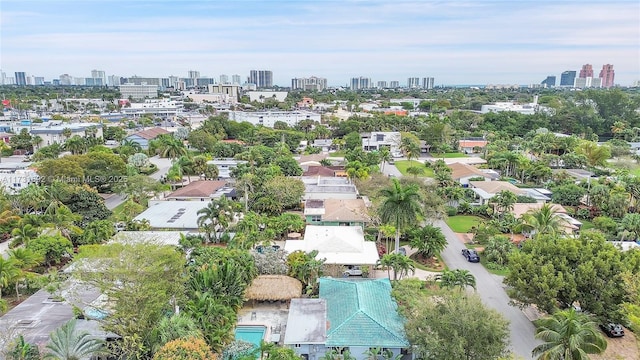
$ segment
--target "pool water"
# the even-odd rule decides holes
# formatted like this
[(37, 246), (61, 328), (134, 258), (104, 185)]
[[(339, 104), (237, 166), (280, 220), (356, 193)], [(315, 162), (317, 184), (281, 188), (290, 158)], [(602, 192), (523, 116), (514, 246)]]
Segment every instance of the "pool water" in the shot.
[(266, 326), (251, 326), (241, 325), (236, 327), (235, 334), (235, 340), (242, 340), (253, 344), (254, 348), (258, 348), (262, 339), (263, 341), (266, 330)]

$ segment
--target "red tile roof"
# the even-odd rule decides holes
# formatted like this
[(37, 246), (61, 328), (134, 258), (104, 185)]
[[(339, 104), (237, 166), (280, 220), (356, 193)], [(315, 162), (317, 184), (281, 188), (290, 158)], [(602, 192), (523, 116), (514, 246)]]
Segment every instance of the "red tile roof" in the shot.
[(225, 181), (201, 180), (192, 182), (168, 195), (167, 198), (208, 198), (218, 190), (222, 188), (226, 185)]
[(156, 128), (153, 128), (141, 131), (134, 134), (145, 139), (150, 140), (154, 139), (161, 135), (170, 133), (170, 132), (164, 129), (159, 127), (154, 127)]

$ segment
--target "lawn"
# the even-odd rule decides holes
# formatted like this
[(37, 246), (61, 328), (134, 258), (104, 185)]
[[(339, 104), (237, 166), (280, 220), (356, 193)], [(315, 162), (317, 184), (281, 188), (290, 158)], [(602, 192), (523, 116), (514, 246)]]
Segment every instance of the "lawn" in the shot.
[(431, 153), (431, 156), (434, 158), (457, 158), (470, 157), (466, 154), (457, 152), (454, 152), (450, 153)]
[(334, 151), (329, 153), (329, 157), (344, 157), (346, 155), (346, 151), (344, 150), (340, 150), (338, 151)]
[(407, 172), (407, 168), (414, 166), (420, 167), (424, 170), (424, 174), (419, 177), (433, 177), (434, 175), (432, 168), (427, 168), (422, 162), (415, 160), (407, 161), (409, 160), (401, 160), (399, 161), (395, 161), (395, 165), (397, 169), (401, 172), (403, 176), (414, 176)]
[(447, 225), (455, 232), (460, 233), (469, 233), (473, 227), (477, 227), (481, 220), (481, 218), (476, 216), (468, 215), (458, 215), (449, 217), (446, 221)]
[(487, 271), (495, 275), (504, 276), (508, 275), (510, 270), (506, 267), (502, 267), (493, 263), (486, 261), (486, 259), (480, 254), (481, 263), (485, 268)]

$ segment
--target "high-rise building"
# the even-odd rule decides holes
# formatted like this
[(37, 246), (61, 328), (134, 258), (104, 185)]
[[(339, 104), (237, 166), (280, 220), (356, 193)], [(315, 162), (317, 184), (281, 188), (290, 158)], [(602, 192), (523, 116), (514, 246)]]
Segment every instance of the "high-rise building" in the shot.
[(580, 77), (575, 79), (575, 82), (574, 87), (577, 88), (597, 88), (601, 87), (601, 80), (602, 79), (598, 78), (589, 77), (583, 78)]
[(200, 73), (199, 71), (189, 70), (188, 73), (188, 78), (191, 79), (195, 79), (200, 78)]
[(254, 84), (259, 88), (271, 88), (273, 85), (273, 76), (272, 71), (266, 70), (251, 70), (249, 75), (248, 82)]
[(0, 85), (8, 85), (7, 80), (6, 73), (1, 70), (0, 71)]
[(422, 78), (422, 88), (427, 89), (433, 89), (434, 87), (434, 77), (424, 77), (426, 78)]
[(100, 85), (107, 85), (107, 79), (105, 71), (97, 70), (92, 70), (91, 73), (91, 78), (96, 79), (101, 79), (100, 81), (94, 80), (94, 83), (100, 83)]
[(377, 88), (387, 88), (387, 82), (385, 81), (378, 81), (377, 84)]
[(615, 73), (613, 67), (613, 65), (609, 64), (605, 64), (600, 72), (599, 77), (601, 81), (601, 87), (608, 88), (614, 86), (614, 81)]
[(357, 90), (370, 89), (372, 86), (372, 82), (370, 78), (363, 77), (360, 77), (356, 78), (352, 78), (351, 81), (351, 87), (350, 85), (351, 90)]
[(395, 89), (400, 87), (400, 85), (399, 81), (390, 81), (390, 86), (388, 87), (393, 88)]
[(26, 77), (26, 73), (24, 72), (15, 72), (15, 84), (19, 86), (26, 86), (27, 84)]
[(68, 74), (63, 74), (59, 76), (60, 81), (60, 85), (72, 85), (73, 81), (73, 77)]
[(579, 78), (584, 78), (593, 77), (593, 69), (591, 64), (586, 64), (582, 66), (582, 68), (579, 74)]
[(325, 90), (327, 87), (327, 78), (321, 78), (313, 76), (307, 78), (294, 78), (291, 82), (291, 86), (292, 90), (299, 90), (297, 89), (312, 91), (316, 90), (319, 91)]
[(235, 85), (240, 85), (241, 83), (241, 77), (242, 76), (236, 74), (232, 75), (232, 84)]
[(229, 76), (224, 74), (221, 74), (219, 77), (219, 83), (222, 84), (229, 84)]
[(555, 87), (556, 81), (556, 77), (554, 76), (547, 76), (547, 78), (541, 82), (541, 85), (548, 88), (553, 87)]
[(560, 82), (560, 86), (566, 86), (573, 87), (575, 82), (576, 72), (576, 71), (567, 70), (567, 71), (562, 72)]
[(421, 87), (420, 84), (420, 78), (418, 77), (409, 77), (407, 80), (407, 88), (417, 88)]
[(108, 85), (111, 86), (120, 86), (121, 84), (121, 80), (120, 76), (114, 75), (110, 75), (108, 78)]

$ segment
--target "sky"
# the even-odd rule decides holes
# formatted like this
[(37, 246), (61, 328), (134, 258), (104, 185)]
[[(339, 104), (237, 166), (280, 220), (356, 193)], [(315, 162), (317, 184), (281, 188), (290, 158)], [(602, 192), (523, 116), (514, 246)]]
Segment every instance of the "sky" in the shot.
[(538, 84), (549, 75), (555, 75), (559, 84), (561, 71), (578, 70), (584, 64), (592, 64), (597, 77), (603, 64), (614, 64), (616, 84), (627, 86), (640, 79), (640, 1), (539, 0), (467, 1), (386, 1), (266, 0), (258, 1), (236, 0), (218, 1), (158, 0), (154, 1), (84, 0), (66, 1), (0, 0), (0, 69), (9, 76), (21, 71), (50, 80), (64, 74), (89, 78), (93, 69), (103, 70), (108, 75), (153, 77), (186, 76), (189, 70), (199, 71), (202, 76), (218, 78), (220, 74), (240, 74), (244, 80), (252, 69), (273, 71), (274, 85), (290, 86), (292, 77), (326, 77), (330, 86), (346, 85), (352, 77), (368, 77), (375, 81), (398, 81), (404, 86), (408, 77), (435, 77), (435, 85), (490, 84)]

